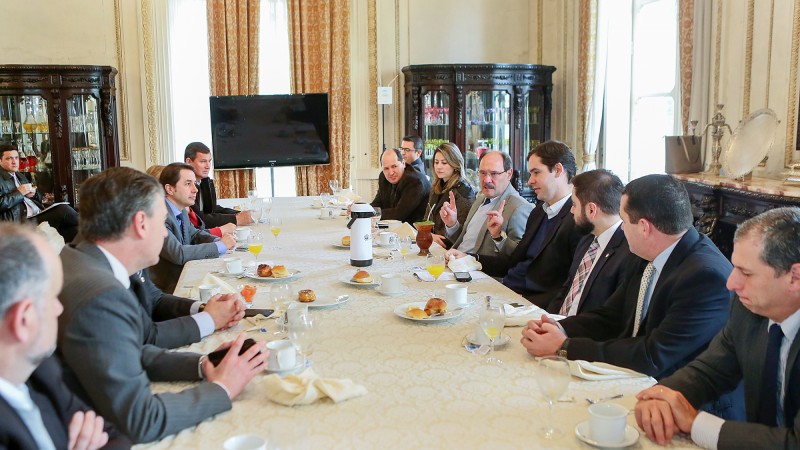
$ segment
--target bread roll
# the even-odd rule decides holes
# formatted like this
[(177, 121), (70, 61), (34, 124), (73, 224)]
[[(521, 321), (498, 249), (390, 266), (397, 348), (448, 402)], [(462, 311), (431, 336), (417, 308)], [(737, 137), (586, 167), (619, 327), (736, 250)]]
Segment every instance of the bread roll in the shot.
[(303, 289), (298, 292), (298, 301), (301, 302), (312, 302), (316, 300), (316, 296), (314, 291), (310, 289)]
[(373, 281), (373, 277), (367, 272), (363, 270), (359, 270), (353, 277), (352, 280), (357, 283), (372, 283)]
[(342, 245), (346, 246), (350, 246), (350, 240), (351, 240), (350, 236), (343, 236), (341, 240)]
[(412, 307), (407, 310), (407, 313), (408, 317), (419, 319), (425, 319), (429, 317), (429, 315), (423, 310), (418, 307)]
[(277, 265), (272, 268), (272, 277), (275, 278), (285, 278), (289, 276), (289, 272), (288, 271), (284, 265)]
[(444, 313), (446, 312), (446, 308), (447, 306), (446, 301), (440, 298), (432, 298), (428, 300), (425, 306), (425, 312), (429, 315)]
[(268, 277), (272, 276), (272, 270), (270, 265), (266, 264), (259, 264), (257, 270), (257, 272), (258, 276), (263, 277)]

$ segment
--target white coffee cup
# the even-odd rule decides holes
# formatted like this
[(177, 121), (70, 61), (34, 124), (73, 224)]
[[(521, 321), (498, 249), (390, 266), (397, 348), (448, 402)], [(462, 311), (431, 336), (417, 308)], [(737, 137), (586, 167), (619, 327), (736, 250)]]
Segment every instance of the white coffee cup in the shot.
[(398, 241), (398, 237), (397, 233), (385, 231), (379, 233), (380, 245), (384, 247), (393, 248), (395, 247)]
[(236, 229), (235, 234), (237, 241), (245, 241), (249, 238), (251, 231), (252, 230), (248, 227), (240, 227)]
[(398, 274), (382, 274), (381, 277), (381, 285), (380, 290), (384, 293), (389, 294), (393, 294), (397, 293), (402, 292), (404, 287), (403, 285), (401, 276)]
[(199, 291), (200, 301), (204, 303), (208, 301), (212, 297), (217, 294), (218, 294), (220, 289), (219, 286), (213, 285), (200, 285), (198, 288)]
[(284, 370), (293, 368), (296, 364), (296, 350), (290, 341), (284, 340), (276, 340), (267, 343), (266, 347), (270, 352), (268, 359), (268, 368), (273, 371), (278, 370)]
[(323, 200), (320, 198), (314, 198), (313, 202), (313, 206), (320, 208), (323, 206)]
[(605, 402), (594, 404), (589, 407), (589, 434), (590, 438), (600, 444), (616, 444), (622, 442), (625, 437), (625, 430), (627, 421), (628, 409), (618, 404)]
[(223, 259), (227, 272), (231, 274), (237, 274), (241, 273), (243, 268), (241, 259), (233, 257), (229, 257)]
[(259, 436), (251, 435), (238, 435), (227, 439), (223, 445), (224, 450), (265, 450), (267, 441)]
[(335, 218), (338, 214), (338, 213), (337, 209), (325, 207), (321, 209), (320, 214), (320, 219), (331, 219)]
[(468, 305), (467, 290), (467, 286), (463, 284), (447, 284), (446, 287), (446, 300), (449, 306), (456, 307), (462, 307)]

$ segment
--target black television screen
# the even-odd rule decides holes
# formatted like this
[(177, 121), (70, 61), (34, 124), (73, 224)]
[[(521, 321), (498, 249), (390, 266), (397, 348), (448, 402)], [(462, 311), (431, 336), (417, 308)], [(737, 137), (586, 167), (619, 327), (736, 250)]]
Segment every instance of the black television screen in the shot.
[(310, 94), (239, 96), (210, 96), (210, 109), (215, 168), (223, 169), (324, 164), (330, 163), (328, 93)]

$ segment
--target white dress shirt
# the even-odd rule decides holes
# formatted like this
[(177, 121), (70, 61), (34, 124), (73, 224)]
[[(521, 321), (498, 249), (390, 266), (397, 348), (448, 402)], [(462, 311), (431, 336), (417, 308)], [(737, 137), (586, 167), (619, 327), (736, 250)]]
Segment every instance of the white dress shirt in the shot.
[[(480, 206), (466, 225), (466, 229), (462, 241), (457, 249), (464, 252), (474, 252), (478, 250), (475, 247), (481, 230), (487, 220), (486, 213), (494, 208), (501, 196), (497, 196), (488, 203)], [(458, 222), (452, 227), (446, 227), (446, 234), (450, 237), (454, 236), (462, 226)]]
[(0, 395), (16, 412), (29, 431), (40, 450), (55, 450), (55, 446), (46, 428), (42, 419), (40, 410), (31, 398), (27, 385), (24, 384), (17, 386), (0, 377)]

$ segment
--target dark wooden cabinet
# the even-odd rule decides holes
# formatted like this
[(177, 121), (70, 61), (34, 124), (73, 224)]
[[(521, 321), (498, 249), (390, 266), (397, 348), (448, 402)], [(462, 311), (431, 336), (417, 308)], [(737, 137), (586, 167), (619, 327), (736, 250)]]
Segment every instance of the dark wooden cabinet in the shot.
[(780, 181), (754, 178), (744, 183), (733, 180), (699, 174), (672, 175), (682, 181), (689, 195), (695, 220), (695, 227), (698, 231), (708, 235), (726, 257), (730, 259), (733, 249), (733, 238), (738, 225), (750, 218), (771, 209), (789, 206), (800, 206), (800, 188), (783, 186)]
[(119, 165), (115, 92), (116, 69), (108, 66), (4, 65), (0, 65), (0, 141), (15, 143), (20, 152), (20, 171), (28, 173), (47, 203), (66, 201), (76, 208), (79, 203), (78, 192), (81, 183), (91, 176), (105, 169)]
[(426, 169), (430, 175), (430, 164), (435, 148), (443, 142), (454, 142), (461, 150), (465, 160), (466, 178), (477, 186), (478, 157), (488, 150), (499, 150), (509, 154), (519, 175), (515, 185), (522, 195), (531, 200), (534, 196), (527, 184), (528, 175), (525, 157), (530, 149), (550, 138), (552, 75), (556, 68), (551, 66), (535, 65), (475, 64), (443, 64), (439, 65), (411, 65), (402, 69), (405, 79), (405, 134), (421, 136), (425, 142)]

